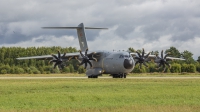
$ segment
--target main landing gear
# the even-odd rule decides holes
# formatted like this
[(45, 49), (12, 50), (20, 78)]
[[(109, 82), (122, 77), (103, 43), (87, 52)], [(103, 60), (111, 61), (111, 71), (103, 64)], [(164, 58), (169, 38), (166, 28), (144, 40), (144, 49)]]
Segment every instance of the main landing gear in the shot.
[(112, 78), (126, 78), (127, 73), (126, 75), (126, 73), (121, 73), (119, 74), (112, 74), (110, 75), (114, 77)]
[(90, 75), (92, 76), (88, 76), (88, 78), (98, 78), (98, 76), (97, 75), (93, 76), (95, 75)]

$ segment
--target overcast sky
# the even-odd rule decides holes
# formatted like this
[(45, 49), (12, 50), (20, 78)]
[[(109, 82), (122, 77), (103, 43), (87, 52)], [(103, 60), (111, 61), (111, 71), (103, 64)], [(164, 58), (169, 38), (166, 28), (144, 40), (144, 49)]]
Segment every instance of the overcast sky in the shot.
[(108, 30), (86, 30), (86, 34), (88, 42), (89, 50), (126, 50), (130, 47), (137, 49), (145, 48), (145, 51), (153, 51), (157, 50), (159, 51), (168, 49), (172, 46), (176, 47), (181, 53), (185, 50), (192, 52), (195, 59), (200, 55), (199, 45), (200, 43), (200, 0), (0, 0), (0, 46), (9, 46), (7, 47), (16, 46), (26, 47), (35, 46), (37, 47), (42, 46), (48, 46), (75, 47), (80, 50), (77, 38), (76, 30), (51, 30), (41, 29), (41, 27), (48, 26), (79, 26), (77, 25), (83, 22), (85, 26), (94, 27), (105, 27), (110, 29)]

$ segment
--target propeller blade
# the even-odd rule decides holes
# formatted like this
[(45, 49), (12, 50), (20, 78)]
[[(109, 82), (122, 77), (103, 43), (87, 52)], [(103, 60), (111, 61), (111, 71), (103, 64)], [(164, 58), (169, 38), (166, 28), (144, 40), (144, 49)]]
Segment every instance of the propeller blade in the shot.
[(141, 57), (140, 53), (137, 51), (135, 52), (137, 53), (139, 57)]
[(150, 55), (150, 51), (147, 55), (144, 55), (145, 53), (144, 47), (142, 50), (142, 56), (137, 50), (136, 52), (138, 55), (139, 56), (134, 58), (138, 60), (137, 61), (135, 65), (138, 63), (140, 63), (140, 69), (142, 65), (142, 64), (147, 67), (148, 67), (146, 63), (144, 63), (148, 61), (148, 56)]
[(64, 53), (62, 57), (63, 59), (65, 57), (66, 53)]
[(63, 62), (62, 59), (63, 58), (65, 57), (66, 53), (62, 54), (64, 55), (62, 57), (61, 54), (59, 50), (58, 51), (58, 56), (57, 56), (53, 54), (52, 53), (52, 57), (56, 58), (50, 61), (49, 62), (49, 63), (54, 62), (55, 64), (54, 65), (54, 69), (55, 69), (57, 65), (59, 68), (60, 69), (64, 68), (65, 65), (61, 62)]
[(142, 56), (143, 58), (144, 56), (144, 49), (143, 47)]
[(60, 51), (58, 49), (58, 57), (60, 60), (61, 56)]
[(52, 54), (52, 56), (58, 60), (60, 59), (56, 56), (57, 55)]
[(93, 57), (88, 59), (91, 60), (98, 62), (97, 61), (97, 59)]
[(158, 68), (160, 68), (162, 64), (160, 62)]
[(92, 65), (90, 61), (88, 59), (88, 62), (90, 66), (91, 68), (92, 66)]
[(54, 70), (58, 64), (59, 63), (55, 63), (54, 66)]
[(164, 58), (165, 60), (166, 58), (170, 53), (167, 53)]
[(161, 52), (161, 58), (163, 58), (163, 49)]
[(162, 65), (165, 69), (165, 63), (162, 63)]
[(157, 58), (161, 58), (157, 55), (159, 54), (155, 54)]
[(87, 56), (88, 48), (87, 48), (85, 52), (85, 56)]
[(147, 67), (148, 67), (145, 62), (143, 64)]
[(135, 65), (139, 64), (138, 63), (138, 61), (136, 61)]
[(165, 61), (165, 63), (170, 69), (171, 67), (169, 63)]
[(145, 57), (146, 58), (148, 58), (149, 54), (150, 56), (150, 51)]
[(163, 72), (164, 72), (166, 68), (166, 64), (169, 68), (171, 68), (170, 64), (166, 61), (166, 57), (171, 53), (167, 53), (163, 58), (163, 49), (161, 52), (161, 58), (160, 58), (154, 61), (157, 63), (159, 63), (158, 69), (159, 68), (160, 68), (162, 65), (164, 69)]
[(79, 51), (82, 57), (84, 57), (84, 56), (81, 51)]
[(49, 63), (56, 62), (58, 61), (56, 60), (50, 60)]
[(142, 63), (140, 63), (140, 70), (142, 67)]
[(90, 65), (90, 67), (92, 67), (92, 63), (88, 60), (92, 60), (97, 61), (97, 59), (93, 57), (93, 54), (92, 57), (89, 58), (87, 55), (88, 49), (85, 50), (85, 55), (83, 55), (84, 54), (80, 51), (79, 51), (81, 56), (82, 56), (82, 61), (79, 65), (85, 64), (85, 70), (87, 66), (87, 63), (91, 64)]
[(58, 68), (61, 69), (62, 69), (61, 65), (59, 64), (58, 63)]
[(85, 63), (85, 70), (87, 67), (87, 63)]
[(134, 58), (139, 60), (141, 58), (138, 57), (136, 57)]

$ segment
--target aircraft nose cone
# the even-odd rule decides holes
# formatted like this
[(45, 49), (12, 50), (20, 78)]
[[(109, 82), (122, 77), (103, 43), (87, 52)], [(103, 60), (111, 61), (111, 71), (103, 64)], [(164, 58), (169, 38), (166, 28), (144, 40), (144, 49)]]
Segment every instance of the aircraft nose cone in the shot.
[(131, 69), (133, 66), (133, 60), (129, 59), (125, 59), (124, 62), (124, 68), (129, 69)]

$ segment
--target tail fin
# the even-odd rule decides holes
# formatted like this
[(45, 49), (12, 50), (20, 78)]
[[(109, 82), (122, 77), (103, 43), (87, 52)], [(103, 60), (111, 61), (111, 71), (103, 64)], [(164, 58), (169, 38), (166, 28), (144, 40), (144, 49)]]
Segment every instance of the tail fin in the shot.
[(84, 27), (84, 24), (82, 23), (77, 26), (79, 27), (41, 27), (44, 29), (77, 29), (77, 33), (79, 41), (79, 43), (81, 51), (84, 51), (88, 48), (86, 34), (85, 33), (85, 29), (109, 29), (107, 28), (100, 28), (88, 27)]
[(77, 28), (77, 33), (79, 41), (79, 43), (81, 51), (84, 51), (88, 48), (86, 35), (85, 32), (85, 28), (83, 23), (82, 23), (77, 26), (80, 28)]

